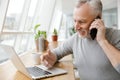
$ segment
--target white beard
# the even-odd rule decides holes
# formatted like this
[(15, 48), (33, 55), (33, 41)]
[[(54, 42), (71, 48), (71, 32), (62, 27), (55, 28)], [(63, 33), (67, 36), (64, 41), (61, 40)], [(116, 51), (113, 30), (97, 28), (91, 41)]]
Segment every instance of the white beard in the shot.
[(77, 31), (78, 36), (81, 38), (87, 38), (88, 36), (88, 32), (85, 30), (80, 30), (82, 31)]

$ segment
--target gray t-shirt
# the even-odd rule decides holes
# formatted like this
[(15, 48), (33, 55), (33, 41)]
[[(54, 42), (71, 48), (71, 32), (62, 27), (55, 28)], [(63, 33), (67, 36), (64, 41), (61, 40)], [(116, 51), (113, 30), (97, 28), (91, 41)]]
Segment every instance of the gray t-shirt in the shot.
[[(73, 52), (74, 57), (75, 65), (78, 70), (80, 76), (80, 80), (120, 80), (120, 73), (117, 71), (119, 67), (117, 67), (117, 69), (114, 68), (109, 60), (103, 50), (100, 46), (96, 40), (93, 40), (89, 38), (80, 38), (77, 33), (76, 34), (72, 36), (72, 37), (68, 39), (60, 46), (52, 51), (54, 53), (58, 56), (57, 57), (58, 60), (65, 56), (69, 54), (72, 54)], [(113, 29), (109, 28), (107, 28), (106, 31), (106, 37), (109, 42), (118, 49), (120, 50), (120, 31), (118, 30)]]

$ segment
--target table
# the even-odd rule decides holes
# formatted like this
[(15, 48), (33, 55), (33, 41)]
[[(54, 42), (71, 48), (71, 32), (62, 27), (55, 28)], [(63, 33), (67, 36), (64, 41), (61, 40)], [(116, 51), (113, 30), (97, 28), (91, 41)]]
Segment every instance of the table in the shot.
[[(0, 80), (30, 80), (30, 78), (29, 78), (20, 72), (16, 70), (16, 69), (10, 60), (9, 60), (1, 64), (0, 65)], [(54, 66), (62, 68), (68, 71), (68, 73), (66, 74), (56, 76), (42, 79), (39, 80), (75, 80), (74, 72), (73, 67), (72, 60), (72, 56), (70, 55), (65, 57), (61, 60), (59, 61), (61, 62), (59, 62)], [(20, 57), (22, 61), (25, 65), (26, 66), (30, 66), (34, 65), (33, 62), (32, 55), (31, 57), (31, 52), (27, 52), (23, 54), (20, 56)]]

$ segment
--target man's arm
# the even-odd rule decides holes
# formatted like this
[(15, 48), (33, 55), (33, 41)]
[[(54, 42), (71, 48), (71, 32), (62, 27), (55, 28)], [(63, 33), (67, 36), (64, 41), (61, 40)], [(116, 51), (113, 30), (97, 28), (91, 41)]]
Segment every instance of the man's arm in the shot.
[(60, 46), (52, 50), (48, 50), (47, 53), (44, 54), (40, 56), (42, 64), (44, 64), (46, 67), (51, 68), (58, 60), (67, 55), (72, 53), (72, 49), (74, 38), (74, 36), (72, 36), (72, 37), (68, 39)]
[(72, 49), (74, 42), (74, 40), (77, 34), (74, 35), (65, 41), (64, 42), (63, 44), (56, 48), (52, 50), (52, 54), (53, 53), (57, 55), (57, 60), (61, 60), (60, 59), (65, 56), (73, 53), (73, 49)]
[(103, 40), (99, 42), (99, 43), (101, 47), (104, 51), (107, 56), (111, 62), (113, 66), (118, 66), (116, 65), (120, 64), (120, 50), (119, 50), (112, 45), (106, 40)]
[(106, 29), (104, 25), (104, 22), (100, 19), (98, 19), (93, 22), (95, 23), (92, 23), (90, 29), (93, 28), (97, 28), (98, 32), (97, 33), (96, 39), (99, 44), (103, 50), (110, 61), (113, 65), (114, 66), (118, 66), (116, 65), (120, 64), (120, 37), (119, 39), (120, 35), (119, 37), (120, 33), (120, 32), (115, 33), (114, 31), (111, 35), (112, 36), (108, 36), (111, 37), (110, 42), (111, 42), (110, 44), (108, 40), (107, 39), (105, 33), (106, 35)]

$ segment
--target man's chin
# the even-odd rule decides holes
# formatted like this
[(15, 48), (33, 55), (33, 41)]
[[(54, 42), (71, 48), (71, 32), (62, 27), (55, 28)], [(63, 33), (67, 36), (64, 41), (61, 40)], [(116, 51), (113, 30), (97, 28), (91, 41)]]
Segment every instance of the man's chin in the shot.
[(80, 30), (82, 31), (78, 31), (77, 33), (80, 38), (86, 38), (88, 34), (86, 30)]
[(87, 36), (85, 35), (81, 35), (79, 32), (78, 35), (80, 38), (87, 38)]

